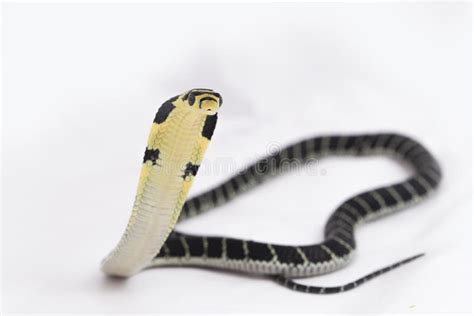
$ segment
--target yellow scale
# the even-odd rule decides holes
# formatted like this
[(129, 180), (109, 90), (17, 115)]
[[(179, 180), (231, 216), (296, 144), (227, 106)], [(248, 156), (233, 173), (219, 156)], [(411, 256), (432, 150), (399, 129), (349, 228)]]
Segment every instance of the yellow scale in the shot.
[(141, 171), (134, 206), (126, 229), (116, 248), (102, 261), (102, 271), (109, 275), (127, 277), (136, 273), (149, 264), (157, 254), (175, 225), (192, 184), (194, 176), (189, 174), (184, 178), (184, 172), (188, 163), (199, 166), (209, 143), (209, 139), (203, 136), (203, 131), (206, 121), (210, 115), (216, 115), (221, 103), (220, 96), (210, 90), (200, 89), (195, 89), (179, 96), (171, 102), (174, 107), (164, 121), (158, 124), (154, 122), (148, 138), (147, 150), (159, 150), (159, 158), (155, 164), (150, 160), (144, 162)]

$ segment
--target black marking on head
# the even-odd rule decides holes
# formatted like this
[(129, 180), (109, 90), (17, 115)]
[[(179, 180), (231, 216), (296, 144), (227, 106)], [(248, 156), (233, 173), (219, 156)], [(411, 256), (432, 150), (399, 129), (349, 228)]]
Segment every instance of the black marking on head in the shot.
[(202, 91), (213, 92), (213, 91), (212, 89), (204, 88), (195, 88), (190, 91)]
[(200, 90), (205, 91), (212, 92), (212, 90), (210, 89), (198, 88), (200, 89), (192, 89), (190, 90), (186, 93), (185, 94), (182, 99), (185, 101), (186, 101), (191, 93), (194, 93)]
[(202, 132), (202, 136), (208, 139), (210, 141), (214, 132), (217, 121), (217, 114), (214, 115), (211, 115), (207, 116), (205, 122)]
[(195, 95), (192, 93), (189, 94), (188, 102), (191, 107), (195, 102)]
[(190, 93), (195, 95), (196, 96), (203, 95), (201, 94), (206, 94), (217, 95), (217, 93), (210, 89), (192, 89), (190, 92)]
[(192, 164), (190, 161), (185, 167), (184, 173), (182, 177), (183, 177), (183, 179), (190, 175), (195, 176), (196, 176), (197, 173), (199, 168), (199, 165)]
[[(211, 95), (215, 97), (219, 100), (219, 103), (221, 106), (222, 102), (222, 98), (220, 94), (216, 92), (210, 90), (208, 91), (194, 91), (190, 93), (196, 97), (205, 94)], [(207, 98), (209, 98), (208, 96)], [(205, 99), (204, 97), (203, 99)]]
[[(219, 105), (222, 105), (222, 96), (218, 93), (210, 89), (200, 88), (196, 89), (193, 89), (187, 92), (182, 98), (184, 101), (188, 100), (189, 105), (192, 106), (195, 102), (195, 98), (198, 96), (205, 94), (211, 95), (217, 98), (219, 102)], [(206, 97), (201, 100), (211, 99), (213, 98), (207, 97)]]
[(173, 98), (167, 101), (159, 108), (154, 120), (154, 123), (159, 124), (165, 121), (171, 112), (175, 107), (172, 103), (174, 101), (178, 98), (176, 97)]
[(144, 164), (147, 161), (152, 161), (152, 163), (154, 166), (159, 158), (160, 153), (159, 149), (150, 149), (146, 148), (143, 160)]
[(212, 95), (216, 96), (219, 100), (219, 106), (222, 106), (223, 100), (222, 96), (218, 93), (213, 93)]

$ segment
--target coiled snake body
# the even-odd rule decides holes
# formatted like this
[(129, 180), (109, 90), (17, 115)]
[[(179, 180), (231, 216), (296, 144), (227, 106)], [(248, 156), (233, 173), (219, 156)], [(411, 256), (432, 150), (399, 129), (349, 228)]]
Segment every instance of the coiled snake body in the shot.
[[(294, 282), (292, 278), (313, 276), (337, 270), (349, 263), (354, 254), (356, 246), (354, 232), (358, 225), (404, 208), (425, 198), (438, 186), (441, 178), (441, 170), (435, 158), (418, 142), (408, 137), (391, 133), (344, 136), (326, 136), (305, 139), (258, 161), (215, 188), (185, 201), (189, 189), (198, 169), (217, 122), (217, 112), (222, 102), (219, 94), (207, 89), (195, 89), (170, 99), (161, 106), (155, 118), (146, 149), (136, 200), (127, 229), (118, 245), (103, 262), (102, 270), (109, 275), (129, 276), (146, 267), (157, 266), (182, 265), (211, 267), (269, 276), (280, 284), (297, 291), (321, 294), (336, 293), (350, 290), (379, 275), (422, 256), (421, 254), (405, 259), (343, 286), (331, 287), (307, 286)], [(281, 173), (288, 161), (304, 164), (314, 159), (332, 155), (362, 155), (387, 154), (409, 163), (413, 170), (413, 175), (404, 181), (358, 194), (346, 200), (332, 213), (325, 227), (323, 242), (311, 245), (288, 246), (222, 237), (189, 235), (172, 230), (176, 222), (200, 214), (225, 203), (274, 176)]]

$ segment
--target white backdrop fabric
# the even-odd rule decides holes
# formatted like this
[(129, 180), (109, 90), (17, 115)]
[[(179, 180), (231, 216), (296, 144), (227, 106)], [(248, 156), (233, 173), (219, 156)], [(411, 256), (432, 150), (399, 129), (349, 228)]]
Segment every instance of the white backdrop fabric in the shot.
[[(3, 299), (5, 312), (432, 312), (470, 312), (472, 288), (471, 41), (471, 4), (374, 4), (310, 4), (132, 4), (9, 4), (3, 4), (3, 214), (2, 233)], [(196, 268), (164, 268), (147, 270), (125, 281), (109, 280), (99, 270), (99, 262), (118, 241), (130, 214), (147, 135), (158, 106), (168, 98), (196, 86), (213, 88), (225, 98), (214, 137), (192, 190), (192, 196), (220, 182), (241, 167), (271, 150), (312, 135), (395, 131), (419, 139), (439, 159), (445, 175), (439, 191), (428, 200), (405, 211), (365, 225), (356, 231), (358, 250), (353, 262), (342, 271), (301, 281), (309, 285), (341, 285), (385, 265), (420, 252), (427, 252), (425, 257), (342, 295), (320, 296), (292, 292), (264, 278)], [(231, 236), (284, 244), (307, 244), (322, 241), (325, 221), (341, 201), (364, 190), (403, 179), (410, 173), (393, 160), (382, 157), (352, 158), (325, 158), (311, 167), (274, 180), (215, 211), (181, 224), (177, 228), (189, 233)]]

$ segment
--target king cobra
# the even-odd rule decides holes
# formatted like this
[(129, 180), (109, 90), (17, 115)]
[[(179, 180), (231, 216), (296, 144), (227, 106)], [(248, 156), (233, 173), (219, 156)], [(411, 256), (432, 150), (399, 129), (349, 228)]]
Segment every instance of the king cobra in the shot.
[[(426, 148), (412, 138), (394, 133), (312, 137), (295, 143), (262, 158), (214, 188), (187, 200), (188, 192), (197, 173), (207, 147), (212, 137), (217, 121), (217, 113), (222, 103), (221, 95), (209, 89), (192, 89), (165, 102), (158, 110), (149, 135), (132, 213), (125, 231), (117, 246), (102, 262), (102, 270), (109, 276), (129, 277), (145, 268), (160, 266), (196, 266), (223, 269), (266, 276), (289, 289), (307, 293), (326, 294), (343, 292), (354, 288), (375, 277), (423, 256), (418, 254), (371, 273), (355, 281), (342, 286), (328, 287), (309, 286), (295, 282), (294, 278), (316, 276), (337, 270), (347, 265), (354, 256), (356, 245), (354, 233), (357, 226), (420, 202), (432, 193), (438, 186), (441, 179), (441, 170), (439, 164)], [(412, 175), (403, 181), (360, 193), (344, 201), (330, 216), (324, 229), (324, 240), (320, 243), (309, 245), (290, 246), (224, 237), (191, 235), (172, 230), (177, 222), (203, 213), (230, 201), (245, 192), (284, 172), (292, 162), (302, 165), (330, 155), (343, 155), (362, 156), (385, 154), (407, 163), (412, 168)]]

